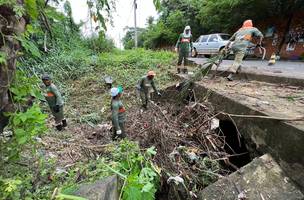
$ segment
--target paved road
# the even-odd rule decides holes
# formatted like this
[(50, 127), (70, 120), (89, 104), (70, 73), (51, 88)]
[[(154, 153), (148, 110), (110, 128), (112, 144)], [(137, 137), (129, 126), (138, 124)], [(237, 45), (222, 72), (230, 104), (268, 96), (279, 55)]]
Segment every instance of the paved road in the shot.
[[(262, 74), (274, 76), (288, 77), (295, 78), (304, 79), (304, 62), (284, 61), (276, 61), (276, 64), (272, 66), (268, 66), (268, 61), (256, 60), (247, 60), (243, 61), (242, 69), (244, 72), (251, 73)], [(233, 63), (233, 60), (224, 60), (222, 64), (220, 65), (219, 70), (223, 70), (221, 71), (227, 70), (229, 66)], [(188, 59), (193, 61), (197, 64), (203, 64), (206, 60), (206, 58), (190, 58)]]

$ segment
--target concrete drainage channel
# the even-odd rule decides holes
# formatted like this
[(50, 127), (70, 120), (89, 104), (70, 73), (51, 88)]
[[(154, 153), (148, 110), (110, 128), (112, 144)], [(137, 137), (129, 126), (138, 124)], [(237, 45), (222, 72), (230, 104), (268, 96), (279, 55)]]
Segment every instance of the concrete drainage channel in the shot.
[[(175, 86), (168, 87), (163, 93), (163, 97), (157, 101), (158, 107), (150, 110), (151, 115), (143, 120), (139, 119), (140, 124), (144, 121), (158, 116), (157, 123), (151, 121), (147, 132), (140, 132), (141, 140), (129, 135), (130, 139), (138, 141), (142, 144), (152, 139), (152, 143), (161, 154), (158, 158), (171, 160), (173, 165), (179, 166), (173, 175), (162, 174), (162, 183), (156, 195), (156, 200), (187, 199), (214, 200), (224, 199), (229, 200), (242, 200), (246, 199), (263, 200), (271, 199), (282, 200), (304, 200), (303, 190), (304, 186), (303, 152), (304, 132), (292, 124), (272, 119), (261, 119), (227, 116), (227, 114), (216, 114), (225, 112), (246, 115), (264, 115), (264, 114), (214, 91), (210, 93), (210, 89), (200, 83), (194, 86), (193, 93), (185, 97), (187, 106), (180, 101), (180, 93)], [(90, 197), (93, 191), (102, 197), (96, 199), (118, 199), (117, 188), (117, 177), (115, 176), (88, 186), (86, 184), (80, 191), (79, 196)], [(219, 143), (220, 149), (217, 153), (220, 162), (215, 164), (212, 150), (208, 149), (213, 141), (208, 140), (208, 135), (224, 137), (224, 143)], [(195, 129), (207, 120), (209, 121), (215, 114), (218, 122), (215, 129), (210, 128), (210, 124), (202, 129)], [(173, 147), (163, 151), (162, 141), (165, 133), (167, 138), (166, 142), (174, 140)], [(201, 185), (200, 180), (209, 177), (205, 172), (213, 174), (212, 180), (203, 180)], [(178, 182), (182, 178), (187, 184), (188, 189)], [(199, 182), (199, 188), (190, 196), (193, 189), (193, 185), (197, 186)], [(163, 131), (155, 128), (165, 128), (159, 124), (165, 125), (168, 129)], [(183, 127), (172, 132), (170, 127)], [(211, 143), (197, 142), (201, 139)], [(201, 117), (205, 110), (208, 115)], [(206, 170), (202, 176), (199, 171)], [(168, 183), (170, 178), (175, 181)], [(196, 105), (200, 102), (204, 104)], [(158, 165), (163, 169), (163, 165)], [(190, 125), (187, 129), (186, 124)], [(146, 145), (150, 146), (150, 142)]]
[[(229, 117), (226, 115), (218, 115), (220, 122), (220, 128), (226, 137), (227, 145), (231, 145), (226, 151), (232, 154), (231, 149), (240, 156), (230, 158), (230, 162), (237, 167), (242, 167), (241, 170), (230, 175), (226, 178), (221, 178), (215, 183), (207, 187), (200, 193), (199, 198), (208, 200), (217, 199), (233, 200), (238, 198), (238, 195), (246, 195), (247, 199), (304, 199), (302, 192), (304, 191), (304, 144), (304, 131), (294, 125), (273, 119), (246, 118), (238, 117)], [(210, 92), (210, 89), (205, 87), (201, 84), (196, 84), (193, 90), (197, 99), (196, 101), (204, 100), (208, 94), (208, 100), (214, 108), (215, 112), (223, 112), (244, 115), (265, 115), (265, 114), (248, 107), (233, 100), (214, 91)], [(167, 88), (168, 94), (172, 98), (178, 94), (174, 92), (175, 86)], [(242, 135), (239, 142), (236, 138), (239, 131)]]

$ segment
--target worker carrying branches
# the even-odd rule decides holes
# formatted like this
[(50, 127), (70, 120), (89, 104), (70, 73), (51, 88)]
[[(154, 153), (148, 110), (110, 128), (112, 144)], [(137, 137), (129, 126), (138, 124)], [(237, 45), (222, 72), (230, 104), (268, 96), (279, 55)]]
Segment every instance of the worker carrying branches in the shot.
[(246, 50), (251, 43), (253, 37), (259, 37), (259, 44), (260, 46), (263, 39), (263, 35), (257, 28), (253, 27), (253, 25), (252, 20), (246, 20), (243, 24), (242, 28), (240, 28), (237, 32), (233, 34), (225, 48), (227, 50), (232, 42), (231, 48), (235, 55), (234, 63), (232, 65), (229, 69), (228, 71), (231, 72), (228, 76), (227, 78), (229, 81), (233, 81), (233, 75), (239, 72), (243, 58), (244, 58), (246, 51)]
[(192, 51), (192, 37), (191, 30), (190, 26), (186, 26), (183, 33), (181, 33), (178, 39), (175, 47), (175, 51), (179, 53), (179, 56), (177, 66), (177, 73), (181, 73), (181, 69), (180, 67), (182, 63), (183, 61), (184, 63), (183, 73), (188, 73), (187, 64), (187, 58), (189, 54), (190, 51)]

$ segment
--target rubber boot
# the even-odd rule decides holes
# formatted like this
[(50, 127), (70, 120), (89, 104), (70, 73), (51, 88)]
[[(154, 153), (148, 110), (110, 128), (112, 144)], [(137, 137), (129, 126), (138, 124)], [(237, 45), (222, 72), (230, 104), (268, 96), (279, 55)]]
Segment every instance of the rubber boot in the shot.
[(59, 131), (62, 131), (63, 127), (62, 124), (58, 124), (60, 125), (56, 125), (56, 129)]
[(177, 73), (180, 74), (181, 72), (181, 68), (177, 68)]
[(147, 110), (147, 104), (143, 104), (142, 106), (143, 110)]
[(63, 119), (62, 122), (62, 127), (67, 127), (67, 123), (66, 119)]
[(241, 68), (243, 67), (239, 66), (236, 72), (236, 74), (239, 74), (240, 73), (242, 69)]
[(228, 75), (227, 78), (228, 81), (233, 81), (234, 79), (233, 78), (233, 74), (232, 73)]

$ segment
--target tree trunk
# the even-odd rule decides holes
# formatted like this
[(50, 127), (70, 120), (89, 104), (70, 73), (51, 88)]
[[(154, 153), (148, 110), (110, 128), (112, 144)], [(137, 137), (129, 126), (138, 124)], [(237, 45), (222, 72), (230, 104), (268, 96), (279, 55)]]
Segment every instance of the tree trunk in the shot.
[[(8, 117), (4, 116), (5, 112), (14, 112), (14, 106), (12, 102), (11, 96), (9, 92), (9, 88), (15, 73), (16, 67), (17, 53), (20, 48), (19, 41), (13, 38), (22, 34), (25, 30), (26, 22), (23, 17), (20, 18), (15, 16), (13, 9), (7, 6), (2, 5), (0, 8), (0, 28), (1, 32), (0, 39), (0, 52), (4, 57), (6, 62), (0, 63), (0, 133), (2, 132), (4, 127), (8, 124)], [(22, 5), (22, 0), (18, 2)]]
[(286, 41), (286, 36), (288, 33), (291, 27), (293, 16), (294, 18), (294, 14), (292, 11), (288, 16), (288, 20), (286, 25), (285, 28), (283, 35), (283, 37), (277, 49), (276, 55), (280, 55), (281, 51), (283, 46)]

